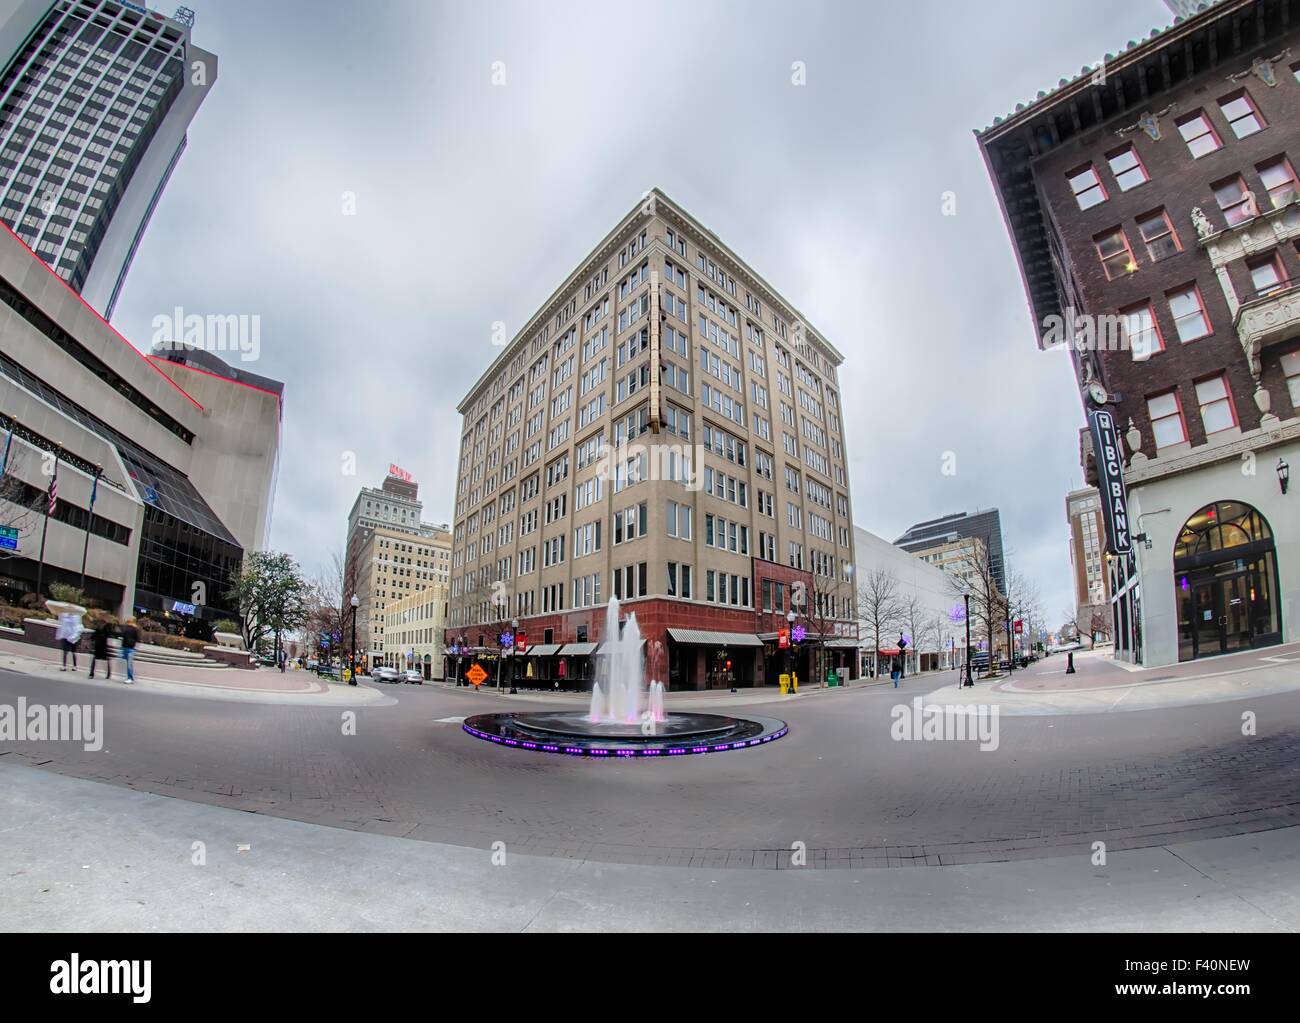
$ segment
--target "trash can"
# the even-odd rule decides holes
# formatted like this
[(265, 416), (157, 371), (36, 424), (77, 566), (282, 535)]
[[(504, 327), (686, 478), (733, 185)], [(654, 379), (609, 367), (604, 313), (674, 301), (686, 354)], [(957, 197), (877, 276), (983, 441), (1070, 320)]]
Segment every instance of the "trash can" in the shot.
[(836, 687), (840, 684), (836, 670), (833, 668), (828, 669), (826, 683), (828, 688)]

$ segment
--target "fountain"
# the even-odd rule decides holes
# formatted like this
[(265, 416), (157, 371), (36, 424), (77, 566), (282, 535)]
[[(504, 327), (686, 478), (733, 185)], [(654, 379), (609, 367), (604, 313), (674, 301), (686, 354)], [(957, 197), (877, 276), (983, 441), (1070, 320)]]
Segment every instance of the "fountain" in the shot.
[[(462, 728), (477, 738), (533, 751), (597, 757), (670, 756), (724, 751), (761, 745), (782, 737), (788, 730), (784, 722), (762, 717), (737, 718), (721, 715), (666, 712), (664, 676), (667, 664), (662, 642), (654, 639), (645, 650), (635, 613), (622, 620), (619, 599), (611, 599), (607, 607), (602, 641), (596, 653), (596, 673), (587, 713), (554, 711), (484, 714), (467, 718)], [(647, 686), (647, 667), (652, 678)]]

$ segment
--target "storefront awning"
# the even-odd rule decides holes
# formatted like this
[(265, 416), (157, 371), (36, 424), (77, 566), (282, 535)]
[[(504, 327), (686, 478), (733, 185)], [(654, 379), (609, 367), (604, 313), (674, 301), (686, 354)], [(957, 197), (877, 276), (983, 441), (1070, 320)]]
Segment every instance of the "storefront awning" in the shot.
[(522, 656), (551, 656), (556, 654), (561, 648), (561, 644), (539, 644), (528, 648)]
[(825, 644), (826, 648), (841, 649), (855, 649), (859, 646), (859, 641), (851, 638), (840, 637), (829, 640)]
[(671, 628), (667, 630), (670, 637), (678, 643), (694, 645), (744, 647), (763, 647), (763, 642), (756, 634), (716, 632), (686, 629), (677, 629)]
[[(609, 641), (602, 641), (598, 646), (597, 654), (607, 652), (606, 649), (608, 646)], [(646, 642), (644, 638), (639, 641), (639, 647), (644, 647)]]
[(592, 654), (597, 648), (598, 644), (593, 642), (588, 642), (584, 643), (572, 643), (564, 645), (561, 652), (565, 656), (586, 656)]

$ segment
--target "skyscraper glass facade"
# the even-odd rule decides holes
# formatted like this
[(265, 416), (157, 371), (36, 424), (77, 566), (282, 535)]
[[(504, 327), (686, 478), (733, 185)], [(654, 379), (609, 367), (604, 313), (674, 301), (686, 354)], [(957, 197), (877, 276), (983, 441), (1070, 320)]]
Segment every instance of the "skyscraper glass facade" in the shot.
[(0, 218), (74, 289), (80, 290), (131, 177), (184, 83), (188, 40), (181, 28), (153, 12), (109, 0), (59, 0), (9, 62), (0, 81)]

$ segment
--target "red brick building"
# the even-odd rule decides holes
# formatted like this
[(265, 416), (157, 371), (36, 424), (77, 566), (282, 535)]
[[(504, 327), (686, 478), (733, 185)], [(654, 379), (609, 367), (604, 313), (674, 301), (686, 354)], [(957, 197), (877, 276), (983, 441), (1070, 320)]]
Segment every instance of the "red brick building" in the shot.
[[(1121, 657), (1159, 665), (1280, 642), (1300, 625), (1300, 512), (1285, 480), (1300, 448), (1300, 163), (1300, 3), (1295, 0), (1224, 0), (1124, 50), (977, 134), (1010, 234), (1042, 348), (1064, 347), (1079, 383), (1083, 408), (1111, 411), (1123, 436), (1133, 553), (1109, 558), (1114, 636)], [(1088, 483), (1097, 482), (1091, 437), (1083, 433), (1081, 454)]]

